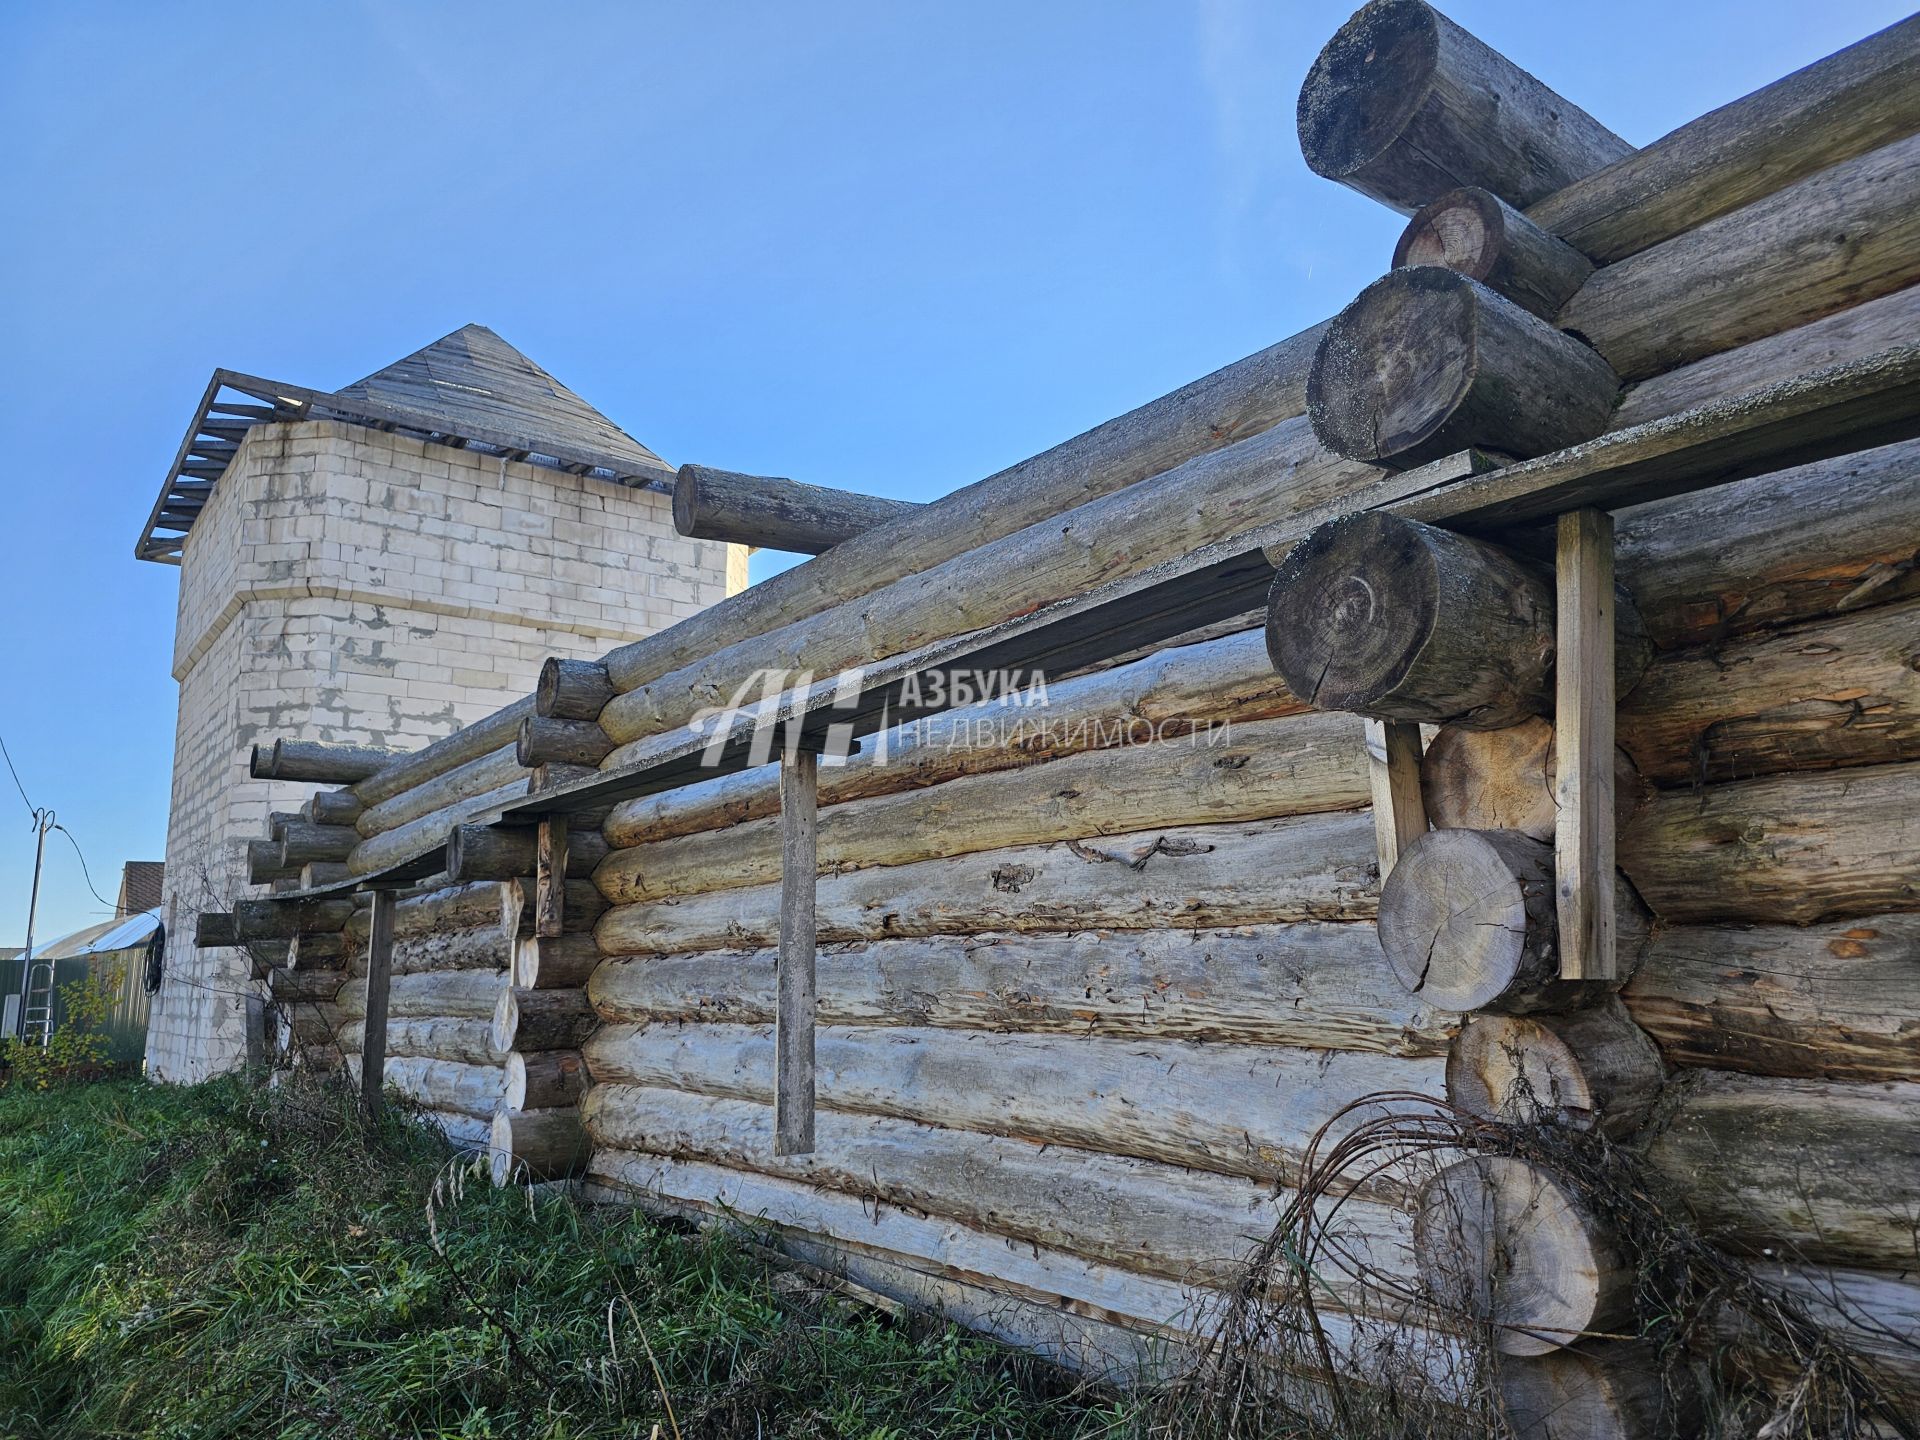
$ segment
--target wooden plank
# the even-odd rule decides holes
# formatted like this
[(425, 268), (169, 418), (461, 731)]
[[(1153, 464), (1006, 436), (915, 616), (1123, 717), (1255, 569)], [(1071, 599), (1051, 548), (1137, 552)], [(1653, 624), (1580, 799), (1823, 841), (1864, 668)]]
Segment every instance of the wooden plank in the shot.
[(549, 814), (539, 822), (536, 843), (536, 902), (534, 928), (536, 936), (546, 938), (557, 937), (565, 933), (565, 884), (568, 861), (569, 829), (566, 816)]
[(1406, 848), (1428, 829), (1420, 788), (1421, 735), (1418, 723), (1368, 720), (1364, 723), (1380, 879), (1383, 884)]
[(377, 1118), (382, 1107), (389, 1000), (397, 894), (393, 890), (384, 888), (373, 891), (371, 921), (367, 954), (366, 997), (361, 1050), (361, 1111), (369, 1119)]
[(791, 749), (781, 760), (782, 881), (777, 970), (775, 1129), (774, 1149), (777, 1155), (810, 1154), (815, 1149), (815, 1080), (817, 811), (818, 757), (811, 749)]
[(1555, 789), (1558, 812), (1554, 845), (1561, 979), (1608, 980), (1615, 978), (1615, 752), (1613, 519), (1606, 511), (1584, 507), (1559, 516), (1556, 568), (1557, 618)]

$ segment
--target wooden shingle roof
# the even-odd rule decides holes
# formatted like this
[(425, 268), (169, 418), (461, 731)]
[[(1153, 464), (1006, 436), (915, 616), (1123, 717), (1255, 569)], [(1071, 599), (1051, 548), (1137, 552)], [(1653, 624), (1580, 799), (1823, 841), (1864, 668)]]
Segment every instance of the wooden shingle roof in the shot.
[(671, 491), (673, 472), (665, 462), (487, 327), (471, 324), (336, 392), (320, 392), (223, 369), (214, 372), (135, 549), (138, 558), (178, 564), (187, 534), (251, 426), (283, 420), (333, 419), (629, 485)]

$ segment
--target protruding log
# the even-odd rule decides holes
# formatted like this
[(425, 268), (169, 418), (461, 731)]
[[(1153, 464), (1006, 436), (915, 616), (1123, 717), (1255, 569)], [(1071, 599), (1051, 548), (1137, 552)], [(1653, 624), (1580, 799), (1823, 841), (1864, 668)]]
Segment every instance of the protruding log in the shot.
[(523, 717), (517, 733), (515, 755), (519, 764), (527, 768), (555, 763), (595, 766), (614, 748), (613, 743), (594, 720), (566, 720), (530, 715)]
[[(527, 828), (509, 828), (481, 825), (462, 825), (450, 831), (445, 872), (453, 883), (514, 880), (534, 873), (537, 843), (534, 830)], [(608, 853), (608, 845), (598, 830), (574, 829), (570, 831), (568, 866), (569, 877), (588, 878)]]
[(510, 1112), (548, 1109), (575, 1105), (589, 1084), (589, 1076), (581, 1053), (575, 1049), (537, 1052), (512, 1052), (506, 1060), (502, 1108)]
[(306, 1001), (279, 1005), (274, 1013), (270, 1039), (274, 1055), (289, 1060), (311, 1050), (332, 1049), (338, 1014), (332, 1005), (322, 1002)]
[(276, 845), (283, 839), (287, 825), (301, 821), (303, 817), (300, 812), (273, 811), (269, 812), (266, 835)]
[(201, 912), (196, 918), (193, 946), (199, 949), (223, 948), (240, 944), (235, 927), (234, 918), (231, 912)]
[[(1442, 727), (1428, 746), (1420, 764), (1421, 791), (1428, 818), (1436, 828), (1517, 830), (1533, 838), (1550, 842), (1554, 837), (1558, 809), (1554, 793), (1554, 728), (1546, 719), (1534, 717), (1498, 730), (1478, 730), (1452, 725)], [(1648, 789), (1625, 750), (1616, 750), (1614, 790), (1616, 824), (1623, 828), (1647, 799)]]
[(919, 504), (806, 484), (785, 478), (749, 475), (690, 464), (681, 466), (676, 476), (672, 506), (676, 531), (681, 535), (811, 555), (818, 554), (858, 534), (922, 508)]
[(602, 959), (596, 940), (591, 932), (545, 937), (535, 935), (519, 937), (514, 951), (513, 984), (528, 989), (578, 988), (585, 984)]
[[(1294, 547), (1276, 574), (1268, 605), (1266, 633), (1269, 656), (1288, 687), (1318, 708), (1352, 711), (1375, 718), (1492, 729), (1515, 725), (1549, 708), (1555, 645), (1555, 603), (1552, 585), (1534, 567), (1487, 543), (1381, 512), (1364, 512), (1320, 526)], [(1652, 652), (1637, 613), (1622, 594), (1617, 611), (1616, 683), (1622, 696), (1632, 689)]]
[(279, 739), (270, 746), (253, 746), (250, 761), (251, 778), (342, 785), (350, 785), (366, 779), (398, 757), (402, 752), (370, 746), (307, 740)]
[(310, 970), (329, 971), (343, 968), (347, 952), (345, 933), (311, 933), (295, 936), (289, 946), (287, 968), (296, 971)]
[(247, 870), (249, 882), (254, 885), (263, 885), (298, 874), (298, 866), (289, 867), (281, 860), (281, 844), (271, 839), (251, 839), (246, 842)]
[(1482, 185), (1513, 205), (1528, 206), (1634, 151), (1598, 121), (1420, 0), (1375, 0), (1355, 13), (1319, 54), (1301, 90), (1297, 114), (1300, 145), (1309, 168), (1405, 213), (1460, 185)]
[(1531, 1356), (1548, 1353), (1592, 1333), (1609, 1331), (1630, 1317), (1634, 1274), (1622, 1261), (1612, 1237), (1565, 1186), (1534, 1165), (1508, 1156), (1472, 1156), (1447, 1167), (1423, 1186), (1414, 1217), (1414, 1251), (1424, 1285), (1439, 1302), (1474, 1321), (1492, 1326), (1494, 1347), (1505, 1355)]
[(1393, 266), (1437, 266), (1461, 273), (1515, 302), (1530, 313), (1551, 321), (1592, 271), (1592, 263), (1576, 249), (1547, 231), (1485, 189), (1469, 186), (1441, 196), (1416, 213), (1394, 248)]
[[(502, 883), (499, 892), (498, 910), (503, 934), (511, 939), (533, 934), (536, 881), (524, 875), (516, 880)], [(563, 911), (567, 931), (589, 932), (611, 906), (591, 879), (571, 879), (566, 882)]]
[(277, 1002), (290, 1005), (302, 1002), (331, 1001), (347, 979), (342, 970), (275, 968), (268, 975), (268, 994)]
[[(502, 1065), (507, 1054), (492, 1048), (492, 1019), (475, 1019), (432, 1017), (394, 1017), (388, 1023), (388, 1049), (391, 1054), (483, 1064)], [(362, 1045), (364, 1028), (359, 1020), (348, 1020), (337, 1033), (342, 1050), (358, 1053)]]
[(1636, 1132), (1650, 1113), (1666, 1075), (1655, 1045), (1613, 997), (1599, 1005), (1561, 1015), (1511, 1016), (1484, 1013), (1470, 1017), (1452, 1042), (1447, 1065), (1448, 1100), (1476, 1115), (1531, 1124), (1542, 1120), (1581, 1129), (1597, 1128), (1616, 1139)]
[(546, 718), (587, 721), (596, 720), (602, 707), (616, 694), (604, 663), (593, 661), (549, 657), (542, 665), (535, 692), (535, 715)]
[[(1381, 946), (1407, 991), (1442, 1009), (1463, 1012), (1487, 1009), (1510, 1013), (1569, 1008), (1596, 1001), (1613, 985), (1560, 980), (1552, 846), (1513, 831), (1436, 830), (1414, 842), (1381, 889), (1379, 928)], [(1645, 943), (1647, 924), (1627, 885), (1617, 890), (1620, 974), (1629, 976)]]
[(538, 794), (578, 780), (590, 778), (597, 772), (598, 767), (558, 762), (550, 762), (535, 766), (527, 782), (527, 793)]
[(342, 861), (313, 861), (303, 865), (298, 874), (300, 889), (311, 889), (344, 881), (351, 878), (351, 869)]
[(356, 830), (348, 826), (324, 826), (297, 819), (283, 826), (281, 837), (281, 862), (283, 866), (296, 872), (304, 865), (314, 862), (344, 863), (360, 838)]
[(492, 1047), (501, 1052), (577, 1049), (598, 1024), (598, 1018), (583, 993), (575, 989), (532, 990), (510, 987), (503, 989), (494, 1009)]
[(365, 809), (361, 801), (349, 790), (320, 790), (311, 795), (301, 813), (303, 818), (313, 824), (353, 826)]
[[(387, 983), (388, 1009), (392, 1016), (483, 1019), (496, 1013), (498, 999), (507, 987), (507, 978), (503, 972), (476, 970), (439, 970), (391, 974)], [(334, 998), (346, 1018), (363, 1018), (368, 998), (368, 980), (363, 976), (349, 979)]]
[(575, 1173), (585, 1162), (591, 1146), (577, 1108), (565, 1108), (497, 1113), (492, 1120), (490, 1170), (494, 1185), (503, 1187), (523, 1180), (544, 1181)]
[(1475, 446), (1527, 459), (1591, 439), (1607, 428), (1621, 386), (1618, 376), (1596, 351), (1464, 274), (1435, 265), (1395, 269), (1371, 284), (1335, 318), (1316, 353), (1307, 392), (1314, 435), (1335, 455), (1405, 470)]
[[(464, 1062), (427, 1057), (394, 1055), (385, 1060), (384, 1081), (402, 1095), (431, 1110), (489, 1120), (499, 1110), (504, 1086), (504, 1068), (498, 1064)], [(357, 1079), (361, 1076), (360, 1055), (348, 1054), (346, 1062), (350, 1074)]]
[(1685, 1364), (1664, 1365), (1649, 1343), (1606, 1340), (1583, 1343), (1535, 1357), (1508, 1356), (1499, 1367), (1500, 1398), (1515, 1440), (1646, 1440), (1650, 1437), (1696, 1435), (1701, 1410), (1699, 1392)]
[(320, 899), (301, 901), (245, 900), (236, 902), (233, 909), (235, 935), (242, 941), (289, 939), (304, 932), (324, 933), (340, 931), (356, 908), (352, 897), (328, 897)]

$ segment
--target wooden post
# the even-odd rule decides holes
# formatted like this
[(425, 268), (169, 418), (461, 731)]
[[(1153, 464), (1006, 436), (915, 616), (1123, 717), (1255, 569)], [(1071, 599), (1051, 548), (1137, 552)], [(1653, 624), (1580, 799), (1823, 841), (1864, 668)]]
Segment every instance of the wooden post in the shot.
[(1428, 830), (1420, 783), (1422, 748), (1419, 724), (1411, 722), (1367, 720), (1364, 727), (1367, 751), (1380, 880), (1384, 883), (1408, 845)]
[(393, 889), (374, 889), (373, 894), (367, 957), (367, 989), (362, 1041), (361, 1112), (368, 1120), (376, 1119), (381, 1113), (395, 916), (397, 898)]
[(777, 1155), (811, 1154), (815, 1149), (815, 1107), (816, 915), (818, 755), (812, 751), (790, 749), (782, 759), (780, 777), (782, 853), (782, 884), (777, 971), (775, 1149)]
[(565, 881), (568, 862), (569, 836), (568, 817), (562, 814), (544, 816), (539, 823), (536, 846), (536, 902), (534, 934), (541, 937), (556, 937), (564, 934)]
[(1555, 786), (1558, 813), (1554, 840), (1561, 978), (1569, 980), (1609, 980), (1615, 977), (1615, 724), (1613, 519), (1607, 512), (1589, 506), (1559, 516), (1556, 565), (1557, 631)]

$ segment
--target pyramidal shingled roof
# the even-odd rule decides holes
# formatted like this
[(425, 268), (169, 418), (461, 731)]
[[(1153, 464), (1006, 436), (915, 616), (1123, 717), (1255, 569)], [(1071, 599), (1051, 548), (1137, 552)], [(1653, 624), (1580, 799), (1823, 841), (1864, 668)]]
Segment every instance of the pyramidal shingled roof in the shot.
[(283, 420), (330, 419), (416, 435), (429, 440), (637, 487), (671, 490), (673, 471), (665, 462), (486, 326), (471, 324), (336, 392), (320, 392), (222, 369), (215, 371), (136, 547), (137, 557), (178, 564), (188, 532), (251, 426)]

